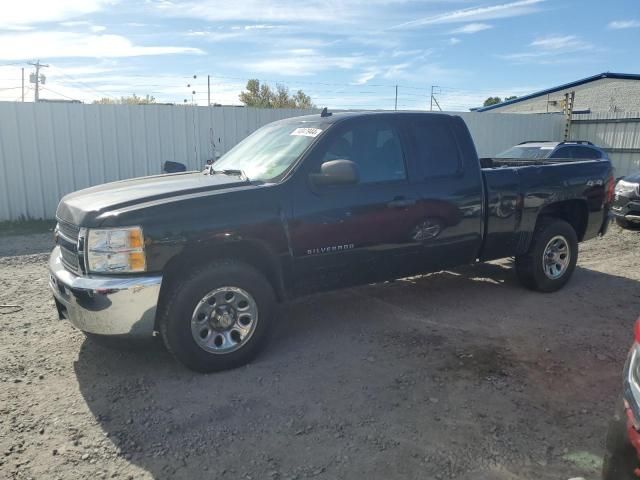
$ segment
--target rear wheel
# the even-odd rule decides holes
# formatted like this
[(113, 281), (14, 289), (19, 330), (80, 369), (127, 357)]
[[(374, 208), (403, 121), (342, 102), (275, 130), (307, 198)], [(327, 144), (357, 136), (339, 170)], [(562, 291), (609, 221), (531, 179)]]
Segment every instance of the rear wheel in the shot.
[(563, 287), (569, 280), (575, 268), (578, 256), (578, 245), (577, 236), (572, 226), (564, 220), (552, 218), (544, 218), (539, 223), (535, 231), (529, 250), (526, 254), (516, 257), (516, 269), (518, 277), (522, 284), (531, 289), (543, 292), (553, 292)]
[(231, 260), (218, 260), (192, 273), (189, 277), (173, 286), (159, 321), (161, 334), (168, 349), (177, 359), (191, 369), (201, 372), (210, 372), (234, 368), (245, 364), (252, 360), (264, 345), (275, 306), (275, 296), (270, 284), (262, 274), (249, 265)]

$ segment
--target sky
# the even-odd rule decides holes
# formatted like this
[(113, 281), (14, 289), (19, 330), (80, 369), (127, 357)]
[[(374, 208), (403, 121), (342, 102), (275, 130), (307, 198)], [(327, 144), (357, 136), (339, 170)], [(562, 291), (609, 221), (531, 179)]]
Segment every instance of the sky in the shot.
[(37, 59), (50, 66), (41, 71), (47, 77), (40, 97), (90, 102), (103, 97), (116, 98), (133, 94), (153, 96), (158, 102), (207, 104), (207, 74), (211, 85), (211, 103), (241, 105), (238, 96), (249, 78), (256, 78), (271, 85), (283, 84), (293, 92), (302, 89), (318, 106), (339, 109), (395, 109), (397, 84), (399, 109), (431, 109), (431, 91), (442, 110), (462, 111), (479, 106), (489, 96), (518, 96), (606, 71), (640, 74), (640, 0), (307, 0), (302, 2), (290, 0), (36, 0), (26, 1), (0, 0), (0, 101), (21, 101), (21, 68), (25, 67), (26, 101), (33, 101), (33, 87), (28, 78), (33, 69), (28, 63)]

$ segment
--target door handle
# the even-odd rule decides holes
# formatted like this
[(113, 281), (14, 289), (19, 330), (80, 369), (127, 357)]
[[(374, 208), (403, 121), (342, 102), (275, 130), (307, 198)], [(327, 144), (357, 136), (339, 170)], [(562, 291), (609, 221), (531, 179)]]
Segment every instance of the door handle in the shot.
[(416, 200), (403, 197), (398, 196), (400, 197), (396, 197), (391, 201), (387, 203), (387, 206), (391, 208), (405, 208), (416, 204)]

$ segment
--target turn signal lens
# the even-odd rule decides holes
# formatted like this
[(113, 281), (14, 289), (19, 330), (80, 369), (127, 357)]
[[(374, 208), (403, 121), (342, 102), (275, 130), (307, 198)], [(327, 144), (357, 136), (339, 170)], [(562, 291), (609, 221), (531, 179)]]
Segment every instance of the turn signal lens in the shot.
[(132, 229), (128, 231), (129, 235), (129, 248), (143, 248), (143, 242), (142, 231), (139, 229)]
[(129, 269), (132, 271), (144, 271), (146, 266), (145, 254), (142, 252), (129, 252), (128, 257)]

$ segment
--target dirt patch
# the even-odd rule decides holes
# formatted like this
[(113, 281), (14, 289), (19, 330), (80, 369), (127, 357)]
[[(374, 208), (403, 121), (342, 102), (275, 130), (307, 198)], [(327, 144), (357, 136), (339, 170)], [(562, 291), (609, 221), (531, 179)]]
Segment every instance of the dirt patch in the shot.
[(304, 298), (283, 306), (269, 348), (250, 366), (213, 375), (196, 375), (177, 364), (156, 340), (115, 350), (91, 342), (65, 322), (58, 322), (47, 286), (46, 257), (52, 243), (50, 234), (0, 237), (0, 304), (17, 304), (24, 310), (0, 316), (4, 328), (0, 348), (0, 476), (11, 478), (209, 478), (300, 479), (304, 478), (439, 479), (567, 479), (575, 476), (597, 479), (607, 422), (619, 390), (621, 370), (631, 338), (631, 327), (640, 310), (640, 233), (612, 228), (607, 237), (582, 244), (578, 269), (569, 285), (559, 293), (543, 295), (519, 287), (509, 261), (472, 266), (431, 275)]

